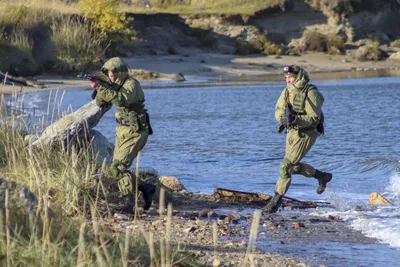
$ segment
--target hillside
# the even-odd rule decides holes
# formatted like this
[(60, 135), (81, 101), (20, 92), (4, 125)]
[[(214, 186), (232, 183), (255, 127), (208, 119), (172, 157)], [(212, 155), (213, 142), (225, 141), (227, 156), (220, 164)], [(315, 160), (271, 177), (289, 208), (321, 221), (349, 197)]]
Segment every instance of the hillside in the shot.
[[(44, 19), (31, 25), (23, 25), (18, 40), (25, 40), (25, 46), (22, 50), (13, 46), (7, 38), (12, 30), (5, 14), (0, 15), (0, 28), (3, 32), (0, 36), (0, 70), (15, 75), (29, 76), (44, 73), (72, 74), (98, 67), (105, 57), (116, 56), (130, 57), (151, 55), (156, 56), (210, 53), (246, 55), (253, 54), (297, 56), (308, 51), (328, 53), (332, 55), (347, 55), (356, 60), (385, 60), (390, 56), (395, 59), (400, 57), (398, 52), (400, 45), (400, 28), (394, 26), (400, 24), (400, 0), (364, 0), (279, 0), (227, 1), (223, 0), (213, 1), (196, 1), (196, 4), (184, 0), (162, 1), (139, 0), (141, 1), (127, 1), (120, 9), (126, 12), (129, 23), (127, 27), (135, 31), (135, 40), (121, 32), (113, 33), (111, 42), (104, 39), (104, 35), (73, 37), (75, 41), (87, 38), (86, 43), (67, 47), (63, 38), (66, 34), (57, 29), (65, 24), (90, 25), (85, 18), (78, 15), (59, 15), (62, 19)], [(78, 49), (81, 53), (70, 53)], [(74, 4), (68, 4), (71, 9)], [(56, 32), (58, 37), (54, 42)], [(94, 32), (89, 29), (88, 34)]]

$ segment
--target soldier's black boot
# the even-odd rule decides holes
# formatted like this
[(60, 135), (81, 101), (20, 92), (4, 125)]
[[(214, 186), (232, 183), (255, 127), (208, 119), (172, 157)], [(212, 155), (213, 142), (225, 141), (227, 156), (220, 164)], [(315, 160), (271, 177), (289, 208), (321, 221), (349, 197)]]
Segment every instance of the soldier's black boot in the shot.
[(128, 214), (134, 214), (134, 206), (135, 208), (134, 201), (134, 196), (133, 194), (130, 194), (123, 196), (124, 204), (124, 206), (120, 208), (116, 209), (120, 212)]
[(323, 172), (316, 170), (316, 173), (314, 177), (315, 178), (319, 181), (318, 182), (319, 185), (316, 192), (318, 193), (316, 194), (321, 194), (325, 191), (327, 183), (331, 181), (332, 177), (332, 175), (331, 173)]
[(152, 203), (152, 199), (153, 195), (156, 191), (156, 186), (152, 184), (141, 181), (141, 182), (138, 189), (142, 192), (143, 198), (145, 203), (143, 208), (144, 210), (148, 210), (151, 207)]
[(281, 205), (283, 201), (283, 195), (279, 195), (278, 193), (274, 193), (276, 194), (271, 198), (267, 204), (263, 209), (263, 212), (266, 213), (276, 213)]

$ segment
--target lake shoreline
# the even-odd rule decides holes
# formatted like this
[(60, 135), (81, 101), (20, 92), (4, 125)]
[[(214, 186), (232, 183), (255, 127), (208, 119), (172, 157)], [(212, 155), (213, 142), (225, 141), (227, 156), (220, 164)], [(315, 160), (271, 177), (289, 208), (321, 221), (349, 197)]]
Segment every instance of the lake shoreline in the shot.
[[(187, 193), (183, 194), (175, 193), (170, 193), (168, 202), (172, 204), (172, 216), (170, 222), (172, 226), (170, 242), (175, 245), (179, 245), (189, 251), (205, 266), (241, 266), (248, 255), (247, 251), (249, 243), (250, 230), (252, 223), (255, 219), (255, 211), (260, 210), (262, 206), (230, 204), (226, 202), (212, 200), (209, 195)], [(337, 246), (350, 243), (354, 246), (373, 245), (379, 245), (376, 239), (366, 237), (359, 231), (351, 229), (348, 222), (342, 220), (337, 216), (316, 216), (310, 215), (315, 209), (296, 210), (286, 211), (290, 205), (275, 214), (262, 214), (260, 218), (253, 266), (329, 266), (334, 265), (330, 260), (316, 254), (312, 251), (298, 250), (305, 254), (300, 257), (298, 251), (296, 255), (281, 251), (282, 247), (293, 244), (312, 246), (318, 250), (330, 250), (322, 243), (331, 243)], [(115, 214), (110, 223), (112, 231), (124, 233), (128, 227), (138, 234), (144, 232), (152, 234), (155, 241), (164, 238), (167, 232), (168, 219), (166, 214), (159, 216), (159, 206), (155, 202), (152, 208), (148, 211), (139, 215), (138, 225), (132, 226), (132, 218), (124, 214)], [(221, 265), (212, 265), (216, 259)]]
[[(282, 56), (278, 57), (254, 56), (243, 56), (212, 54), (195, 54), (188, 56), (147, 56), (123, 58), (134, 72), (148, 72), (157, 73), (157, 79), (147, 80), (138, 78), (144, 88), (162, 88), (193, 87), (222, 86), (226, 83), (239, 82), (259, 83), (284, 81), (282, 74), (283, 66), (294, 64), (299, 65), (306, 69), (310, 73), (311, 83), (315, 80), (359, 78), (368, 78), (388, 76), (400, 76), (400, 61), (394, 61), (390, 60), (361, 62), (350, 59), (345, 55), (332, 56), (324, 53), (306, 53), (300, 56)], [(56, 75), (42, 75), (35, 77), (36, 83), (45, 85), (43, 89), (16, 85), (0, 85), (0, 94), (9, 94), (66, 88), (89, 87), (88, 81), (77, 78), (73, 75), (64, 76)], [(186, 77), (186, 82), (175, 82), (174, 78), (177, 73), (181, 73)]]

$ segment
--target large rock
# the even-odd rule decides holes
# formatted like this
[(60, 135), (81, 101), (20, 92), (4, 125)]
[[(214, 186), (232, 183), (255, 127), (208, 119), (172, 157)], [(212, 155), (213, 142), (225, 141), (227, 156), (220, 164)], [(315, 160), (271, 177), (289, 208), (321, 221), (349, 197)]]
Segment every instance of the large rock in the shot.
[(0, 178), (0, 210), (4, 208), (6, 203), (5, 204), (6, 196), (6, 192), (8, 189), (8, 204), (10, 208), (17, 207), (22, 209), (26, 213), (34, 213), (36, 208), (37, 203), (37, 199), (35, 195), (26, 187), (18, 184), (10, 180)]
[(110, 143), (107, 138), (98, 131), (92, 129), (90, 130), (91, 142), (91, 151), (93, 154), (98, 164), (101, 165), (105, 159), (107, 164), (111, 164), (112, 162), (113, 156), (113, 152), (115, 147), (114, 144)]
[(400, 52), (396, 52), (398, 53), (392, 53), (394, 54), (390, 55), (389, 59), (392, 60), (396, 61), (400, 61)]
[(173, 176), (160, 176), (159, 179), (160, 183), (171, 190), (174, 191), (178, 192), (179, 191), (186, 190), (184, 186), (181, 182), (180, 180)]
[(383, 196), (375, 192), (374, 192), (369, 195), (368, 204), (371, 205), (385, 205), (390, 206), (393, 204)]

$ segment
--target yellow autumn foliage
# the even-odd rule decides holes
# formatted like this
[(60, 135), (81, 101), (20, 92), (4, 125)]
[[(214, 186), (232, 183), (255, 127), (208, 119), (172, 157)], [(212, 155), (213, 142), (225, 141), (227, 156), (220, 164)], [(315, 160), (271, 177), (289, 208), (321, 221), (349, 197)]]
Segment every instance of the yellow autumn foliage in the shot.
[(92, 20), (96, 27), (101, 30), (105, 32), (110, 33), (120, 32), (129, 33), (129, 29), (126, 25), (132, 20), (126, 17), (125, 13), (119, 13), (119, 0), (80, 0), (78, 8), (83, 14), (85, 16)]

